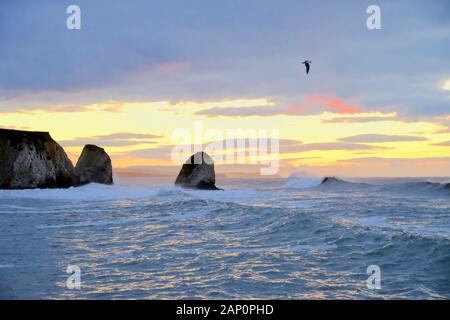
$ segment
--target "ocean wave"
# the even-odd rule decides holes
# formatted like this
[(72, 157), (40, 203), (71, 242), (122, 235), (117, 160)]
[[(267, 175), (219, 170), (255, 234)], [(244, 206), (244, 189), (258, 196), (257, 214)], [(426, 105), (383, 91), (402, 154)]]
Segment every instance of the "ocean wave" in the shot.
[(396, 184), (392, 184), (384, 185), (382, 189), (384, 191), (390, 191), (409, 194), (437, 194), (446, 195), (450, 196), (450, 183), (442, 183), (430, 182), (424, 181), (426, 182), (413, 182)]
[(450, 240), (449, 228), (444, 226), (417, 225), (417, 222), (413, 221), (403, 222), (397, 221), (395, 218), (383, 216), (372, 216), (362, 217), (343, 215), (335, 215), (332, 220), (336, 223), (348, 226), (350, 225), (363, 227), (378, 231), (383, 230), (390, 233), (396, 233), (400, 232), (414, 237), (424, 238), (443, 239)]
[[(45, 266), (51, 274), (64, 274), (66, 264), (82, 264), (84, 280), (90, 287), (75, 293), (52, 283), (44, 288), (50, 298), (122, 298), (127, 293), (129, 298), (172, 298), (177, 297), (238, 298), (244, 295), (250, 298), (272, 298), (307, 297), (316, 291), (327, 292), (330, 298), (392, 298), (392, 291), (408, 298), (448, 297), (449, 233), (449, 205), (446, 199), (401, 198), (386, 196), (374, 197), (371, 192), (385, 188), (396, 188), (395, 184), (381, 185), (350, 182), (335, 177), (320, 180), (318, 186), (302, 190), (287, 188), (270, 190), (257, 188), (261, 181), (256, 181), (253, 189), (248, 185), (222, 191), (200, 191), (171, 187), (141, 188), (131, 185), (100, 186), (94, 185), (65, 190), (28, 190), (45, 201), (18, 199), (22, 192), (14, 199), (0, 202), (0, 209), (6, 213), (0, 229), (5, 246), (0, 256), (1, 282), (15, 289), (23, 299), (42, 292), (41, 283), (32, 282), (31, 291), (21, 291), (17, 278), (6, 276), (18, 267), (25, 267), (28, 274), (34, 274)], [(395, 289), (388, 292), (363, 292), (367, 265), (381, 265), (384, 283), (395, 284)], [(64, 199), (78, 199), (84, 201), (63, 201), (48, 205), (54, 194), (67, 194)], [(36, 215), (21, 211), (21, 207), (29, 207), (46, 214)], [(137, 190), (143, 199), (121, 201)], [(96, 203), (85, 201), (85, 194), (90, 200), (112, 199)], [(122, 288), (135, 288), (133, 292), (116, 290)], [(14, 297), (12, 289), (4, 296)], [(405, 281), (396, 282), (400, 273)], [(417, 285), (426, 284), (426, 292)], [(363, 193), (341, 192), (346, 189)], [(194, 281), (177, 281), (188, 277)]]
[(48, 225), (50, 224), (42, 225), (37, 225), (36, 228), (39, 229), (54, 229), (71, 228), (94, 227), (102, 227), (112, 225), (124, 225), (136, 223), (140, 223), (145, 221), (149, 219), (117, 219), (119, 220), (99, 221), (88, 221), (66, 224), (62, 224)]
[(344, 191), (357, 191), (363, 189), (371, 188), (376, 186), (365, 183), (359, 183), (346, 181), (335, 177), (325, 177), (322, 181), (318, 187), (321, 190)]
[(334, 177), (325, 177), (322, 181), (320, 185), (315, 188), (321, 191), (346, 192), (352, 191), (381, 192), (396, 193), (398, 194), (416, 196), (450, 196), (450, 183), (443, 183), (423, 181), (395, 183), (390, 183), (378, 185), (360, 182), (352, 182)]
[(158, 188), (147, 188), (125, 187), (113, 185), (112, 186), (93, 183), (80, 187), (74, 187), (66, 189), (36, 189), (14, 190), (0, 190), (0, 199), (27, 199), (50, 200), (63, 200), (86, 201), (105, 201), (127, 199), (140, 199), (157, 195), (160, 189)]
[(291, 189), (305, 189), (313, 187), (320, 185), (323, 180), (323, 177), (318, 176), (314, 176), (303, 173), (296, 173), (291, 175), (290, 175), (284, 185), (284, 188)]

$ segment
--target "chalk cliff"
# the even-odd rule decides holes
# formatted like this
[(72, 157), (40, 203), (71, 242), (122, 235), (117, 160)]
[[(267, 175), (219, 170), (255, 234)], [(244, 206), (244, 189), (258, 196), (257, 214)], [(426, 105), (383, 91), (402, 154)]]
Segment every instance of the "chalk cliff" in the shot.
[(50, 188), (60, 188), (69, 187), (74, 184), (74, 169), (72, 164), (62, 147), (53, 140), (48, 132), (33, 132), (13, 130), (0, 129), (0, 189)]
[(107, 184), (113, 184), (111, 160), (104, 149), (91, 145), (86, 145), (75, 168), (62, 147), (52, 138), (48, 132), (38, 132), (0, 129), (0, 189), (56, 188), (65, 188), (82, 185), (92, 182)]

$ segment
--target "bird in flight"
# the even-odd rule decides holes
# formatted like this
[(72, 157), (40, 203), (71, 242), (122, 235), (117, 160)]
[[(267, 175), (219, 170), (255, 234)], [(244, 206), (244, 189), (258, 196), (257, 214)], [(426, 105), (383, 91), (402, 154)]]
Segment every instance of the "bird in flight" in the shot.
[(304, 60), (306, 61), (302, 62), (302, 64), (305, 64), (306, 68), (306, 72), (308, 75), (310, 68), (310, 64), (313, 62), (309, 60)]

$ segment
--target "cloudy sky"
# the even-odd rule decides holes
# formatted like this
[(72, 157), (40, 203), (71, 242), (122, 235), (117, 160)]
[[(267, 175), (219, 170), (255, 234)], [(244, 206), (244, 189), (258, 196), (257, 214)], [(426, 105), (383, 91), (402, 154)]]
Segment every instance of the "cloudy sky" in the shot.
[[(387, 1), (287, 1), (283, 0), (171, 1), (110, 0), (32, 1), (19, 0), (0, 3), (0, 127), (47, 131), (61, 143), (75, 161), (85, 143), (103, 145), (112, 156), (115, 167), (173, 165), (169, 154), (174, 145), (173, 134), (181, 129), (194, 132), (195, 122), (200, 120), (203, 128), (224, 132), (228, 129), (278, 130), (280, 135), (281, 164), (288, 172), (303, 171), (345, 175), (450, 175), (450, 3), (446, 0), (417, 1), (409, 0)], [(382, 30), (368, 30), (366, 8), (374, 3), (381, 8)], [(71, 3), (81, 7), (81, 30), (68, 30), (66, 9)], [(311, 73), (307, 76), (300, 61), (312, 59)], [(209, 138), (201, 136), (200, 142), (206, 143)]]

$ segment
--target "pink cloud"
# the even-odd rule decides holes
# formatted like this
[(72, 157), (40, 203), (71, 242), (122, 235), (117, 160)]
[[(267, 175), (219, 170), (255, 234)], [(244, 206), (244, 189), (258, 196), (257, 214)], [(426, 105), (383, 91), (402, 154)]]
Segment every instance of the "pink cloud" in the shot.
[(308, 95), (300, 104), (291, 106), (284, 110), (284, 114), (288, 115), (307, 114), (316, 109), (321, 109), (341, 114), (352, 114), (360, 112), (360, 107), (354, 104), (348, 102), (340, 98), (329, 97), (320, 95)]

